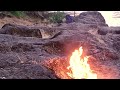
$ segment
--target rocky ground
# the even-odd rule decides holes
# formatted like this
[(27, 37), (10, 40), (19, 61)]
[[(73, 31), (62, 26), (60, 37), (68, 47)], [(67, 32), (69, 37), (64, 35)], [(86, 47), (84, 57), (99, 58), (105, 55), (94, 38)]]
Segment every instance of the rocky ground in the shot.
[(98, 79), (119, 79), (120, 77), (120, 27), (109, 27), (106, 23), (103, 16), (100, 13), (96, 12), (83, 12), (77, 17), (77, 21), (73, 23), (67, 24), (63, 23), (62, 25), (58, 27), (58, 26), (51, 27), (42, 25), (31, 25), (34, 23), (30, 23), (30, 25), (25, 25), (13, 23), (7, 24), (9, 23), (3, 23), (5, 24), (1, 26), (0, 33), (0, 78), (3, 79), (70, 79), (70, 77), (65, 73), (68, 71), (67, 68), (69, 60), (69, 58), (74, 50), (80, 48), (78, 47), (82, 46), (84, 50), (83, 56), (84, 55), (90, 56), (89, 61), (90, 66), (93, 71), (98, 75)]

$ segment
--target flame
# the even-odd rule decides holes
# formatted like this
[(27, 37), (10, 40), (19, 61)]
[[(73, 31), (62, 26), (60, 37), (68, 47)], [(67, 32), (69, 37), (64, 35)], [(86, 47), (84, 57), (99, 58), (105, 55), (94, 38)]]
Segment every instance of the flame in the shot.
[(70, 63), (69, 61), (70, 64), (71, 65), (66, 68), (71, 70), (71, 72), (67, 73), (68, 75), (69, 76), (74, 79), (97, 79), (97, 74), (93, 73), (91, 69), (90, 70), (90, 65), (86, 62), (88, 62), (88, 58), (90, 57), (87, 56), (83, 58), (81, 58), (81, 56), (83, 52), (82, 46), (81, 48), (80, 46), (79, 50), (75, 50), (72, 54), (72, 56), (70, 58)]

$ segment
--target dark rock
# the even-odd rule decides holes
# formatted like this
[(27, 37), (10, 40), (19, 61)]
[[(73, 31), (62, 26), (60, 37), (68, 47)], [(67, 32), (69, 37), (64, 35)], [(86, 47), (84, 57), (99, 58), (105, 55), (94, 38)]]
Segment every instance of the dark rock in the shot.
[(120, 34), (120, 30), (117, 30), (113, 32), (116, 34)]
[(56, 75), (54, 74), (55, 73), (45, 67), (41, 65), (29, 64), (21, 64), (23, 65), (19, 65), (19, 67), (14, 67), (4, 68), (0, 68), (0, 75), (1, 77), (0, 78), (3, 79), (57, 79)]
[(104, 27), (99, 27), (98, 30), (98, 34), (102, 35), (106, 35), (109, 31), (108, 28)]
[(4, 18), (5, 16), (5, 14), (1, 12), (0, 13), (0, 19)]
[(110, 28), (109, 33), (117, 34), (120, 34), (120, 27), (110, 27), (109, 30)]
[[(52, 54), (59, 54), (70, 55), (72, 51), (73, 52), (76, 48), (77, 50), (81, 45), (84, 49), (84, 54), (87, 55), (93, 55), (97, 52), (93, 50), (97, 50), (97, 48), (99, 52), (99, 49), (101, 53), (103, 51), (101, 50), (107, 49), (105, 45), (102, 43), (97, 40), (99, 39), (95, 39), (97, 38), (91, 34), (87, 32), (83, 32), (77, 31), (79, 32), (70, 31), (69, 34), (66, 30), (66, 33), (64, 30), (63, 34), (49, 41), (48, 43), (44, 44), (43, 49)], [(111, 49), (107, 50), (110, 52), (111, 52)]]
[(113, 43), (113, 47), (116, 51), (120, 52), (120, 41), (117, 41)]
[(5, 24), (0, 31), (0, 34), (5, 34), (16, 35), (26, 37), (35, 37), (42, 38), (42, 37), (41, 33), (39, 29), (31, 29), (25, 26), (12, 24)]
[[(57, 78), (54, 73), (55, 72), (53, 72), (45, 67), (41, 65), (32, 65), (30, 64), (28, 65), (25, 64), (20, 67), (24, 67), (20, 69), (22, 69), (22, 73), (23, 71), (27, 76), (29, 79), (57, 79)], [(18, 72), (18, 74), (19, 74), (19, 73)]]
[[(120, 38), (119, 34), (115, 34), (110, 31), (115, 31), (120, 29), (114, 29), (110, 27), (97, 27), (97, 25), (89, 24), (79, 24), (71, 23), (68, 24), (68, 28), (70, 24), (74, 26), (70, 28), (74, 28), (74, 29), (59, 27), (50, 28), (48, 27), (44, 27), (38, 28), (40, 27), (34, 27), (30, 29), (39, 29), (41, 33), (42, 29), (44, 31), (42, 32), (49, 34), (47, 35), (51, 35), (47, 38), (41, 39), (43, 38), (29, 37), (24, 37), (14, 36), (14, 34), (9, 34), (11, 35), (5, 34), (0, 34), (0, 78), (4, 78), (2, 77), (13, 79), (24, 79), (22, 78), (29, 79), (49, 79), (64, 78), (66, 79), (71, 78), (65, 73), (70, 70), (65, 69), (69, 66), (69, 59), (73, 51), (81, 46), (83, 47), (83, 53), (82, 57), (85, 56), (89, 56), (93, 58), (89, 60), (89, 61), (91, 68), (98, 74), (98, 78), (103, 78), (101, 79), (108, 78), (120, 78), (120, 67), (118, 64), (120, 63), (120, 59), (119, 54), (120, 54), (119, 45)], [(91, 33), (90, 34), (89, 30), (95, 30), (97, 31), (99, 29), (103, 30), (104, 29), (108, 31), (109, 32), (105, 35), (100, 35), (97, 33)], [(14, 27), (14, 25), (6, 25), (1, 29), (4, 29)], [(74, 24), (77, 28), (75, 29)]]
[(5, 11), (1, 11), (0, 14), (0, 19), (2, 19), (6, 17), (12, 18), (10, 17), (12, 17), (9, 13)]
[(6, 44), (0, 43), (0, 52), (3, 53), (11, 51), (9, 46)]
[(112, 33), (105, 35), (107, 36), (102, 37), (102, 38), (109, 47), (119, 53), (120, 53), (120, 46), (119, 48), (120, 42), (120, 35), (118, 34), (110, 34)]
[(120, 27), (98, 27), (98, 34), (102, 35), (106, 35), (108, 33), (116, 34), (120, 34)]
[(76, 22), (82, 23), (85, 24), (96, 24), (102, 26), (108, 26), (106, 23), (104, 17), (101, 15), (102, 14), (96, 11), (87, 11), (89, 12), (84, 12), (80, 13), (80, 15), (76, 18)]
[(14, 45), (11, 47), (11, 51), (18, 52), (23, 51), (21, 52), (29, 51), (33, 51), (35, 49), (31, 46), (33, 45), (21, 43), (16, 44), (18, 45)]
[(3, 68), (8, 67), (6, 68), (13, 66), (15, 66), (19, 61), (19, 59), (15, 56), (17, 55), (8, 54), (4, 55), (6, 54), (0, 54), (0, 68)]
[[(91, 68), (93, 65), (93, 70), (97, 73), (99, 78), (119, 78), (118, 70), (119, 67), (114, 64), (114, 63), (120, 59), (119, 55), (115, 49), (112, 48), (114, 47), (109, 45), (106, 41), (111, 42), (111, 44), (111, 45), (115, 44), (114, 43), (113, 41), (112, 43), (110, 39), (112, 37), (109, 37), (109, 38), (105, 36), (102, 38), (95, 36), (87, 32), (79, 30), (78, 31), (68, 30), (70, 31), (64, 30), (62, 34), (57, 37), (52, 39), (48, 42), (43, 45), (44, 50), (46, 51), (52, 55), (63, 56), (65, 56), (69, 58), (74, 50), (77, 49), (79, 49), (80, 46), (82, 46), (84, 51), (82, 56), (91, 56), (95, 58), (95, 62), (97, 62), (97, 64), (93, 62), (89, 61), (91, 62)], [(44, 64), (53, 70), (56, 71), (56, 75), (60, 78), (64, 79), (65, 78), (70, 78), (64, 73), (68, 71), (65, 69), (63, 69), (69, 65), (66, 65), (64, 66), (63, 61), (64, 63), (68, 63), (69, 59), (63, 59), (60, 57), (56, 59), (47, 60), (49, 61)], [(103, 39), (104, 43), (103, 43), (99, 41)], [(118, 41), (119, 39), (120, 38), (115, 39)], [(106, 74), (103, 73), (109, 73), (109, 74), (110, 75)], [(63, 66), (61, 66), (61, 62), (63, 65)], [(111, 71), (109, 72), (109, 68)], [(103, 75), (105, 76), (101, 76), (101, 74)], [(106, 67), (106, 70), (102, 70), (105, 69)], [(117, 74), (115, 75), (115, 72)], [(114, 73), (113, 75), (113, 71)], [(107, 38), (104, 38), (105, 37)], [(60, 51), (62, 52), (59, 52)], [(98, 69), (95, 69), (96, 68)]]
[(44, 16), (44, 12), (36, 11), (25, 11), (26, 14), (30, 17), (39, 18), (43, 20), (45, 17)]

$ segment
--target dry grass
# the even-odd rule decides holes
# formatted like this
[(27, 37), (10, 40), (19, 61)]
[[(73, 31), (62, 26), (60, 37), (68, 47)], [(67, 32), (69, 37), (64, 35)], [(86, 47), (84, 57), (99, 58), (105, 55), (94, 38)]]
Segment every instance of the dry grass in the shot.
[(40, 19), (36, 18), (37, 19), (28, 17), (21, 18), (11, 17), (13, 18), (6, 17), (2, 19), (0, 19), (0, 28), (5, 24), (9, 23), (14, 24), (22, 25), (26, 26), (30, 26), (39, 25), (37, 26), (41, 25), (39, 26), (43, 25), (50, 24), (45, 22), (46, 21), (41, 21)]

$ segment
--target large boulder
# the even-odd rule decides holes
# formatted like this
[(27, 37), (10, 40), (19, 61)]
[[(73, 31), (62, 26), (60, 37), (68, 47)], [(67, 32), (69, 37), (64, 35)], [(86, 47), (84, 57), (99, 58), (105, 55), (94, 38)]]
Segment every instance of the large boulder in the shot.
[(8, 23), (8, 24), (3, 25), (1, 29), (0, 30), (0, 34), (6, 34), (19, 36), (28, 37), (35, 37), (42, 38), (42, 37), (41, 33), (39, 29), (33, 29), (25, 26), (13, 24)]
[(108, 26), (105, 21), (104, 17), (102, 16), (100, 12), (94, 11), (89, 11), (85, 12), (79, 13), (81, 14), (77, 17), (76, 18), (76, 22), (87, 24), (96, 24), (102, 26)]
[(102, 35), (106, 35), (108, 33), (116, 34), (120, 34), (120, 27), (98, 27), (98, 34)]

